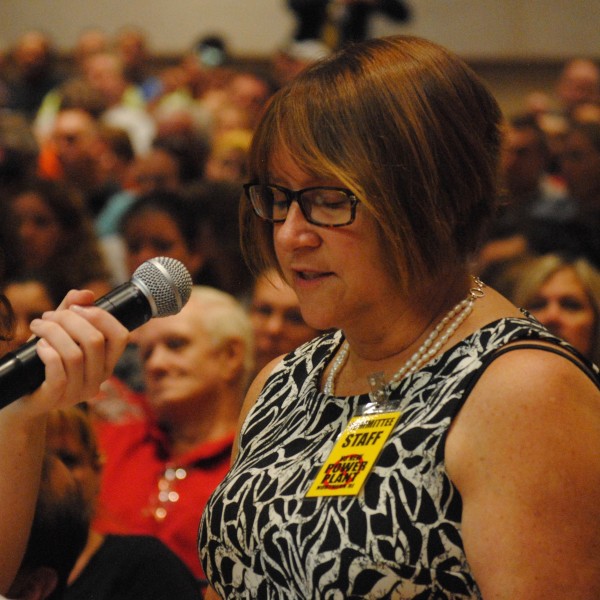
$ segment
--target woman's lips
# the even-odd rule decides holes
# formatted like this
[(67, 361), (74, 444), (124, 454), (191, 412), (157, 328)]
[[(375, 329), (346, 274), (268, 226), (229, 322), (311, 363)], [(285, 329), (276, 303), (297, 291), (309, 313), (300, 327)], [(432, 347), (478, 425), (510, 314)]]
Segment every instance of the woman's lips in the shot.
[(294, 270), (295, 277), (303, 281), (315, 281), (332, 275), (332, 273), (323, 271), (305, 270)]

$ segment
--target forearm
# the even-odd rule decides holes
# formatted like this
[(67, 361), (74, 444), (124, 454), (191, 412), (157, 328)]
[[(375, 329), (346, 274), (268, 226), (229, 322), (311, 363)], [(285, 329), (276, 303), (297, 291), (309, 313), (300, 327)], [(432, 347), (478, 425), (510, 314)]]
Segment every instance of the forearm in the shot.
[(46, 416), (24, 417), (18, 401), (0, 411), (0, 589), (0, 593), (6, 593), (19, 567), (27, 543), (38, 492), (42, 460), (45, 443)]

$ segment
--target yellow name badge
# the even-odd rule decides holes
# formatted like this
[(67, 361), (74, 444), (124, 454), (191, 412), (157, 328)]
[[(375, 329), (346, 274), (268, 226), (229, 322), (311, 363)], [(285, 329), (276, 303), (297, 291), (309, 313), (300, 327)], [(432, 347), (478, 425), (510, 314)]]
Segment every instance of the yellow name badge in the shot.
[(383, 447), (401, 416), (400, 411), (370, 414), (353, 417), (339, 438), (306, 495), (306, 497), (345, 496), (358, 494), (372, 469)]

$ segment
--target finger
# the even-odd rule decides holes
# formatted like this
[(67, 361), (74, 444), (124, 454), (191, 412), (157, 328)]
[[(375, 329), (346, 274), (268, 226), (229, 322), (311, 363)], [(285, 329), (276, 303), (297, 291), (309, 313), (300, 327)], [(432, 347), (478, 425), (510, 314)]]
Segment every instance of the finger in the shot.
[(130, 331), (108, 312), (95, 306), (84, 306), (74, 305), (69, 309), (87, 321), (91, 325), (103, 334), (105, 342), (105, 374), (107, 378), (110, 375), (130, 339)]
[(40, 411), (45, 411), (58, 407), (69, 406), (80, 401), (84, 387), (83, 353), (79, 347), (61, 327), (56, 323), (35, 320), (32, 324), (32, 329), (35, 329), (36, 334), (44, 336), (36, 345), (36, 350), (45, 368), (45, 374), (42, 383), (31, 395), (27, 400), (29, 405)]
[[(85, 400), (88, 395), (95, 393), (103, 379), (104, 364), (98, 364), (104, 361), (102, 350), (104, 342), (97, 339), (90, 342), (89, 337), (94, 334), (89, 332), (90, 325), (83, 318), (76, 319), (74, 313), (70, 319), (64, 314), (69, 311), (58, 311), (54, 313), (48, 313), (41, 319), (34, 320), (31, 325), (32, 330), (37, 336), (41, 337), (50, 348), (46, 348), (45, 344), (38, 342), (37, 352), (46, 367), (45, 383), (48, 384), (44, 390), (54, 386), (54, 377), (59, 378), (55, 385), (60, 385), (63, 374), (66, 379), (66, 385), (63, 391), (64, 400), (69, 404)], [(61, 363), (60, 368), (57, 361)]]
[[(57, 311), (45, 314), (43, 320), (49, 323), (54, 323), (60, 326), (61, 330), (57, 331), (52, 330), (54, 337), (51, 339), (44, 335), (62, 355), (68, 376), (71, 368), (75, 371), (83, 369), (83, 387), (80, 393), (86, 396), (95, 395), (100, 384), (109, 377), (116, 361), (115, 353), (112, 349), (114, 345), (110, 340), (113, 334), (103, 332), (82, 314), (87, 308), (81, 309), (73, 309)], [(78, 363), (79, 356), (73, 352), (73, 342), (82, 354), (83, 362)], [(94, 308), (94, 310), (101, 313), (100, 309)], [(68, 394), (74, 390), (68, 390)], [(69, 339), (62, 337), (66, 335)]]
[(62, 301), (57, 309), (58, 310), (67, 308), (75, 304), (78, 305), (90, 305), (94, 303), (95, 299), (94, 293), (89, 290), (70, 290)]
[[(106, 311), (93, 311), (87, 312), (80, 312), (79, 314), (91, 322), (102, 331), (108, 341), (105, 372), (107, 377), (111, 374), (128, 341), (129, 332), (113, 318), (107, 319)], [(96, 297), (93, 292), (89, 290), (70, 290), (61, 303), (58, 309), (67, 308), (72, 308), (76, 310), (78, 306), (92, 306)]]
[(39, 410), (43, 412), (56, 408), (68, 406), (77, 403), (78, 394), (69, 393), (69, 387), (72, 389), (78, 386), (82, 387), (83, 371), (79, 370), (79, 376), (73, 374), (69, 377), (65, 368), (62, 355), (45, 339), (40, 339), (37, 344), (36, 350), (45, 367), (45, 378), (40, 387), (31, 394), (31, 401), (40, 403)]

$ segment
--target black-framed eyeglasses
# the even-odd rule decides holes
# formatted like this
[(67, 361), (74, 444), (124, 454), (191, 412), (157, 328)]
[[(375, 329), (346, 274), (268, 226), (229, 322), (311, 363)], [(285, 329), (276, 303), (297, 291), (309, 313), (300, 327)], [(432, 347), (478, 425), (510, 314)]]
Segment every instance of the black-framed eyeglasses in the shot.
[(243, 186), (246, 195), (250, 201), (257, 216), (264, 220), (274, 223), (285, 222), (291, 203), (296, 200), (304, 217), (309, 223), (319, 226), (328, 227), (339, 227), (351, 224), (354, 220), (356, 215), (356, 207), (359, 201), (351, 190), (339, 187), (321, 186), (310, 187), (294, 191), (279, 185), (250, 182)]

